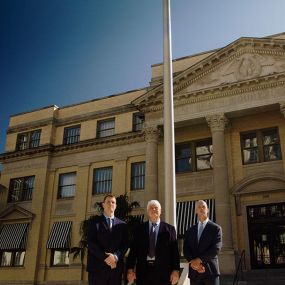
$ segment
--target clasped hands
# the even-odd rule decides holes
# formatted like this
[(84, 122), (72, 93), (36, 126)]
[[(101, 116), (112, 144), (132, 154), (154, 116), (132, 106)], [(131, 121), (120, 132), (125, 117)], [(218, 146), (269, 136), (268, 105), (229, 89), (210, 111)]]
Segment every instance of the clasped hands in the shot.
[(117, 268), (116, 267), (117, 262), (117, 258), (114, 254), (110, 253), (106, 253), (108, 252), (104, 253), (109, 256), (103, 261), (107, 264), (107, 265), (111, 267), (111, 269)]
[(198, 272), (199, 273), (203, 273), (205, 272), (205, 268), (202, 263), (202, 260), (200, 258), (196, 258), (194, 259), (189, 262), (192, 269)]

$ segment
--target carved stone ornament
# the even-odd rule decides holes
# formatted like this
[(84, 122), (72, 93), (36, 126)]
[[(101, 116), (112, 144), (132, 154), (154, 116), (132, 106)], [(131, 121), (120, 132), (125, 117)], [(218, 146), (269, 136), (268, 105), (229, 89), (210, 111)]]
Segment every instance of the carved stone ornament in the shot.
[(279, 103), (280, 105), (280, 110), (284, 117), (285, 117), (285, 102), (281, 102)]
[(160, 131), (157, 127), (144, 126), (142, 132), (143, 130), (144, 137), (146, 142), (157, 142), (159, 137)]
[(227, 125), (229, 121), (228, 120), (223, 113), (221, 113), (219, 114), (208, 115), (206, 116), (206, 120), (208, 124), (208, 125), (211, 129), (212, 133), (214, 131), (224, 131), (224, 130)]

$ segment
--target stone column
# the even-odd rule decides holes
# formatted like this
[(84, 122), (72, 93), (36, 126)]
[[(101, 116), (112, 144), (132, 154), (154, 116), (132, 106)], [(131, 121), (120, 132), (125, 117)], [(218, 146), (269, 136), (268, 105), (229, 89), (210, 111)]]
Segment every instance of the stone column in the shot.
[(145, 182), (145, 189), (144, 202), (144, 206), (146, 209), (146, 204), (149, 200), (154, 199), (158, 199), (158, 143), (159, 131), (157, 127), (144, 127), (143, 130), (146, 143), (146, 159)]
[[(283, 165), (284, 173), (285, 175), (285, 144), (284, 140), (281, 139), (285, 137), (285, 120), (284, 123), (283, 124), (279, 126), (279, 132), (280, 144), (282, 155), (283, 161)], [(280, 107), (280, 111), (284, 118), (285, 119), (285, 101), (279, 103)]]
[(207, 122), (211, 130), (212, 135), (213, 151), (213, 163), (214, 185), (215, 200), (216, 218), (218, 224), (221, 225), (223, 232), (223, 246), (221, 254), (221, 270), (223, 274), (229, 274), (234, 273), (235, 268), (234, 259), (233, 245), (232, 234), (232, 229), (231, 224), (232, 224), (230, 200), (227, 165), (225, 141), (224, 131), (228, 121), (224, 114), (214, 114), (206, 117)]

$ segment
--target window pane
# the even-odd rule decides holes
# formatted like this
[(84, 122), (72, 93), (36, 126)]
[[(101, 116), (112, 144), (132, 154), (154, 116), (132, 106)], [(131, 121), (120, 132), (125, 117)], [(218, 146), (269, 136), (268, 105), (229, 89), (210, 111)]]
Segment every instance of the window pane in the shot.
[(114, 135), (115, 127), (115, 121), (113, 118), (112, 120), (104, 121), (99, 121), (98, 124), (98, 128), (97, 135), (99, 138), (106, 137)]
[(197, 159), (197, 170), (200, 170), (209, 169), (213, 168), (212, 161), (212, 155), (201, 155), (203, 156), (198, 156)]
[(281, 150), (279, 145), (272, 145), (270, 146), (265, 146), (264, 149), (264, 157), (265, 161), (280, 160), (281, 158)]
[(94, 183), (93, 194), (100, 194), (107, 193), (111, 193), (112, 189), (112, 167), (108, 168), (94, 169)]
[(145, 185), (145, 162), (140, 162), (142, 163), (133, 163), (131, 166), (131, 190), (144, 189)]
[(69, 265), (69, 251), (67, 250), (54, 250), (53, 255), (53, 261), (52, 265), (62, 266), (65, 265)]
[(17, 150), (23, 150), (28, 148), (28, 133), (24, 133), (26, 134), (20, 134), (18, 135), (17, 144)]
[(250, 163), (254, 163), (259, 161), (258, 150), (254, 148), (252, 149), (247, 149), (249, 150), (244, 149), (243, 152), (244, 162), (245, 164)]
[(22, 196), (22, 200), (24, 201), (31, 200), (32, 198), (33, 189), (34, 185), (34, 177), (28, 177), (24, 179), (23, 191)]
[(176, 162), (176, 172), (179, 172), (192, 171), (191, 157), (192, 155), (190, 146), (190, 142), (189, 144), (181, 145), (177, 145), (175, 150)]
[(76, 172), (72, 172), (72, 173), (61, 174), (59, 177), (59, 187), (58, 198), (73, 197), (74, 197), (75, 193), (76, 185)]
[(40, 137), (41, 131), (39, 130), (37, 131), (31, 132), (30, 141), (30, 148), (35, 148), (39, 146), (40, 141)]
[(80, 141), (80, 126), (76, 126), (76, 127), (65, 128), (64, 131), (64, 141), (63, 143), (67, 145), (70, 144), (76, 143)]
[(206, 145), (197, 146), (196, 149), (196, 154), (199, 155), (210, 154), (210, 153), (212, 154), (213, 153), (213, 149), (212, 144), (204, 144)]
[(243, 148), (247, 148), (256, 147), (257, 145), (257, 137), (255, 132), (253, 133), (251, 133), (242, 135), (243, 144)]
[(15, 252), (15, 256), (14, 265), (17, 266), (23, 266), (24, 263), (25, 251), (21, 251), (23, 252)]
[(263, 144), (266, 145), (274, 144), (279, 143), (278, 134), (277, 135), (277, 130), (269, 130), (267, 131), (263, 131)]
[(1, 265), (2, 266), (12, 266), (12, 252), (2, 252)]
[(137, 113), (133, 115), (133, 129), (134, 131), (138, 131), (142, 130), (144, 119), (144, 115), (140, 113)]

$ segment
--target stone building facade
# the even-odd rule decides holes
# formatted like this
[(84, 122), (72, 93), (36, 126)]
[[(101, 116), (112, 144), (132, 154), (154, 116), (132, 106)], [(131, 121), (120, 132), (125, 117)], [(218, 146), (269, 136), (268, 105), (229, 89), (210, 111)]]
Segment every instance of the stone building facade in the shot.
[[(152, 65), (152, 77), (150, 85), (146, 88), (60, 108), (52, 106), (11, 116), (7, 132), (5, 152), (0, 155), (3, 166), (0, 183), (4, 188), (0, 193), (0, 262), (0, 284), (85, 284), (87, 279), (84, 265), (69, 255), (69, 248), (78, 245), (80, 222), (95, 213), (94, 204), (110, 191), (116, 196), (127, 193), (132, 201), (139, 201), (141, 206), (133, 214), (144, 215), (146, 203), (149, 199), (159, 199), (164, 206), (163, 129), (163, 64)], [(194, 201), (204, 198), (210, 204), (210, 217), (222, 226), (224, 244), (220, 259), (222, 274), (234, 274), (237, 257), (244, 251), (247, 269), (285, 268), (285, 71), (285, 34), (262, 38), (241, 38), (222, 48), (175, 60), (173, 66), (177, 213), (177, 225), (178, 237), (182, 240), (186, 229), (195, 222)]]

